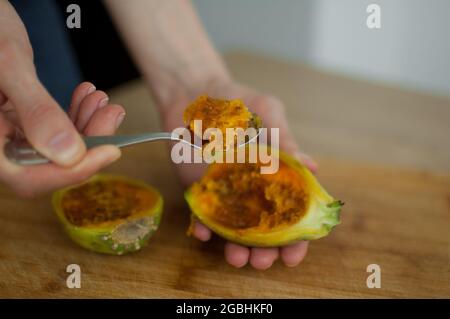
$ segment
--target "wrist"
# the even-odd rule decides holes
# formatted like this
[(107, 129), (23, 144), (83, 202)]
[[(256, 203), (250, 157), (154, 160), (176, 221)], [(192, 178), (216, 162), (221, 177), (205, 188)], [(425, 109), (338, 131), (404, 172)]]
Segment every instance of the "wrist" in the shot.
[(130, 6), (119, 0), (110, 0), (106, 2), (116, 24), (125, 40), (138, 67), (148, 83), (159, 108), (163, 109), (169, 107), (181, 97), (190, 98), (201, 92), (212, 82), (223, 82), (232, 80), (221, 58), (210, 42), (190, 1), (183, 0), (163, 1), (152, 0), (144, 1), (139, 1), (139, 5)]
[(181, 99), (190, 101), (200, 94), (208, 92), (210, 88), (232, 82), (232, 78), (221, 58), (214, 52), (213, 55), (208, 57), (204, 55), (190, 56), (190, 61), (185, 61), (176, 65), (172, 65), (169, 67), (159, 66), (151, 72), (145, 72), (144, 75), (150, 85), (151, 90), (156, 100), (157, 105), (161, 112), (165, 113), (166, 109)]

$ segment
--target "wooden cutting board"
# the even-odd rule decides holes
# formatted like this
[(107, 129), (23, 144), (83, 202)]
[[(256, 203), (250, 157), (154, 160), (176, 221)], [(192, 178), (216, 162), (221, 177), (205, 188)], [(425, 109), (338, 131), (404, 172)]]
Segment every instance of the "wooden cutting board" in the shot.
[[(101, 255), (89, 252), (73, 244), (64, 233), (54, 215), (48, 197), (31, 201), (20, 200), (3, 188), (0, 192), (0, 297), (237, 297), (450, 297), (450, 255), (449, 240), (450, 218), (450, 177), (417, 172), (365, 165), (358, 165), (332, 160), (319, 160), (322, 168), (319, 178), (332, 194), (346, 202), (342, 216), (343, 222), (326, 238), (312, 242), (306, 260), (297, 268), (286, 268), (279, 261), (268, 271), (257, 271), (249, 267), (235, 269), (225, 264), (223, 257), (223, 241), (217, 238), (208, 243), (201, 243), (185, 235), (190, 216), (182, 195), (182, 188), (178, 185), (165, 156), (155, 156), (141, 146), (125, 151), (124, 158), (108, 170), (142, 179), (158, 187), (164, 195), (166, 205), (162, 225), (147, 247), (138, 253), (118, 257)], [(66, 266), (73, 263), (80, 265), (82, 274), (81, 289), (67, 289), (66, 284)], [(374, 263), (381, 267), (381, 289), (369, 289), (366, 285), (366, 266)], [(156, 145), (155, 150), (164, 154), (164, 145)]]
[[(258, 271), (248, 266), (242, 269), (235, 269), (225, 263), (223, 256), (223, 240), (216, 237), (209, 243), (201, 243), (184, 235), (189, 221), (189, 213), (183, 198), (183, 190), (175, 176), (164, 144), (141, 145), (125, 150), (122, 159), (106, 170), (141, 179), (159, 188), (165, 198), (165, 210), (161, 226), (146, 248), (137, 253), (118, 257), (95, 254), (78, 247), (65, 235), (52, 211), (49, 196), (34, 200), (19, 199), (7, 189), (0, 187), (0, 297), (271, 297), (450, 297), (450, 177), (447, 173), (449, 153), (445, 148), (445, 116), (450, 115), (449, 100), (379, 86), (320, 73), (309, 69), (250, 56), (234, 55), (227, 60), (238, 75), (252, 85), (263, 88), (269, 84), (260, 71), (268, 68), (273, 79), (284, 81), (284, 88), (272, 79), (272, 85), (278, 95), (287, 98), (289, 118), (297, 136), (317, 158), (321, 167), (318, 178), (331, 194), (345, 202), (341, 223), (328, 237), (312, 242), (306, 259), (299, 267), (286, 268), (278, 261), (270, 270)], [(147, 92), (141, 83), (134, 83), (112, 92), (112, 100), (123, 103), (128, 111), (123, 132), (128, 133), (159, 129)], [(66, 266), (74, 263), (81, 266), (81, 289), (66, 288)], [(368, 289), (366, 285), (368, 264), (378, 264), (381, 268), (381, 288)], [(386, 114), (402, 115), (389, 109), (397, 104), (400, 109), (408, 105), (408, 123), (385, 119)], [(347, 117), (336, 119), (324, 116), (332, 105), (346, 111)], [(367, 113), (361, 112), (360, 95), (372, 97)], [(307, 86), (313, 86), (297, 95), (292, 83), (298, 79)], [(419, 122), (429, 130), (420, 133), (414, 123)], [(329, 88), (324, 97), (322, 84)], [(419, 103), (428, 106), (425, 111)]]

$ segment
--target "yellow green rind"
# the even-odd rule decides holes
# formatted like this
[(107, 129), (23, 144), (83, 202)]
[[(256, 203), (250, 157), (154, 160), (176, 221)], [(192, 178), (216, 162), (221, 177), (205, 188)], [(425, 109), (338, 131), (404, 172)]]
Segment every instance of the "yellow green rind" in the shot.
[[(131, 216), (121, 224), (108, 227), (81, 227), (74, 225), (68, 221), (62, 209), (61, 202), (64, 195), (67, 191), (80, 185), (68, 187), (57, 191), (53, 193), (52, 200), (53, 207), (58, 218), (62, 224), (65, 231), (74, 242), (89, 250), (105, 254), (120, 255), (140, 250), (144, 246), (147, 244), (148, 240), (154, 233), (157, 229), (161, 220), (163, 209), (163, 200), (161, 194), (154, 188), (141, 181), (132, 179), (128, 177), (110, 174), (97, 174), (87, 181), (86, 183), (101, 179), (102, 180), (119, 180), (145, 188), (157, 194), (157, 202), (150, 210), (136, 217)], [(120, 227), (134, 223), (141, 223), (145, 222), (146, 231), (145, 235), (139, 237), (132, 243), (122, 243), (115, 240), (113, 234)]]
[(230, 241), (248, 246), (259, 247), (274, 247), (286, 245), (301, 240), (312, 240), (321, 238), (329, 234), (333, 227), (340, 223), (340, 211), (343, 203), (335, 199), (328, 194), (309, 170), (292, 157), (280, 151), (279, 158), (300, 173), (306, 181), (309, 195), (306, 212), (302, 219), (297, 223), (287, 227), (282, 227), (264, 232), (256, 228), (251, 228), (243, 230), (230, 229), (219, 225), (206, 215), (201, 213), (201, 210), (190, 189), (185, 192), (185, 198), (193, 214), (203, 223), (220, 236)]

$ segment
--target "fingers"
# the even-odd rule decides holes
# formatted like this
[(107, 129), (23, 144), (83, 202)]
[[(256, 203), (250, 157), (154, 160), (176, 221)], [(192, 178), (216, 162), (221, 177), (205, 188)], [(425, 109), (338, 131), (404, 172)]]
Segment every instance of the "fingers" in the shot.
[(52, 161), (62, 166), (71, 166), (79, 162), (85, 153), (85, 146), (75, 128), (68, 117), (40, 83), (35, 72), (32, 59), (15, 44), (4, 40), (0, 45), (0, 86), (0, 90), (4, 95), (14, 106), (26, 137), (37, 150)]
[(83, 98), (84, 99), (80, 102), (77, 116), (74, 122), (79, 132), (83, 132), (89, 122), (90, 119), (95, 112), (108, 104), (108, 97), (105, 92), (101, 91), (96, 91)]
[(280, 252), (281, 256), (281, 258), (286, 266), (290, 267), (294, 267), (298, 265), (304, 258), (306, 255), (308, 247), (309, 242), (307, 241), (301, 241), (299, 242), (288, 246), (282, 247)]
[[(82, 161), (72, 167), (68, 168), (61, 167), (53, 164), (48, 164), (24, 167), (13, 164), (3, 157), (0, 158), (0, 165), (1, 179), (5, 181), (16, 193), (24, 197), (31, 197), (59, 188), (81, 182), (89, 178), (99, 170), (112, 163), (120, 157), (120, 151), (117, 147), (110, 145), (106, 145), (91, 149), (86, 154)], [(45, 179), (45, 183), (41, 182)]]
[(231, 265), (237, 268), (240, 268), (244, 266), (248, 263), (250, 256), (250, 248), (246, 247), (236, 244), (229, 242), (225, 243), (225, 248), (224, 252), (226, 261)]
[[(262, 270), (270, 268), (274, 262), (279, 256), (279, 248), (250, 248), (230, 242), (226, 242), (224, 252), (226, 261), (233, 267), (240, 268), (246, 265), (250, 261), (251, 264), (255, 269)], [(197, 221), (194, 223), (193, 236), (202, 241), (208, 241), (211, 237), (211, 231), (204, 225)]]
[[(256, 95), (250, 103), (256, 106), (256, 113), (260, 112), (260, 115), (263, 119), (263, 124), (269, 127), (278, 128), (279, 130), (279, 148), (295, 156), (299, 161), (313, 172), (317, 171), (318, 167), (317, 163), (309, 156), (301, 152), (295, 139), (289, 127), (283, 104), (279, 99), (270, 96), (260, 95)], [(270, 141), (272, 145), (275, 141)]]
[(76, 87), (73, 93), (70, 106), (68, 113), (70, 118), (74, 123), (78, 115), (79, 106), (82, 100), (87, 96), (92, 93), (96, 91), (96, 88), (92, 83), (88, 82), (83, 82)]
[(304, 165), (310, 169), (313, 173), (317, 172), (318, 168), (318, 164), (308, 155), (300, 151), (297, 143), (294, 137), (289, 129), (287, 121), (283, 119), (284, 125), (280, 126), (280, 148), (287, 152), (291, 154)]
[[(0, 179), (4, 181), (21, 196), (29, 197), (68, 185), (78, 183), (88, 178), (104, 167), (108, 165), (120, 157), (120, 153), (119, 149), (113, 146), (101, 146), (88, 151), (82, 161), (70, 168), (66, 168), (51, 164), (42, 165), (31, 167), (24, 167), (16, 165), (10, 162), (0, 154)], [(125, 113), (123, 108), (118, 105), (108, 105), (98, 108), (101, 101), (107, 98), (106, 94), (100, 91), (92, 92), (92, 84), (85, 82), (78, 86), (74, 92), (71, 107), (72, 115), (75, 110), (80, 121), (76, 123), (81, 128), (85, 127), (84, 132), (90, 135), (109, 135), (114, 133), (117, 127), (121, 122)], [(6, 135), (11, 132), (11, 125), (4, 115), (0, 115), (0, 147), (3, 147)], [(45, 183), (41, 182), (45, 179)]]
[(7, 100), (4, 104), (0, 106), (0, 111), (10, 123), (14, 125), (19, 128), (20, 127), (20, 123), (16, 113), (13, 106), (10, 101)]
[(233, 267), (240, 268), (246, 265), (249, 261), (253, 268), (260, 270), (264, 270), (270, 268), (273, 264), (279, 257), (279, 248), (276, 247), (272, 248), (249, 248), (244, 246), (229, 242), (225, 243), (225, 248), (224, 252), (226, 261)]
[[(2, 113), (0, 113), (0, 146), (4, 147), (3, 146), (6, 141), (6, 137), (11, 133), (13, 132), (13, 127), (10, 123)], [(3, 148), (0, 149), (3, 150)], [(1, 151), (0, 153), (1, 155)]]
[(250, 264), (256, 269), (260, 270), (264, 270), (270, 268), (274, 262), (279, 256), (279, 248), (274, 247), (276, 248), (251, 248)]
[(123, 121), (125, 116), (125, 111), (122, 106), (113, 104), (108, 104), (109, 99), (106, 93), (102, 91), (96, 91), (95, 86), (89, 82), (84, 82), (77, 86), (72, 97), (71, 106), (69, 112), (70, 117), (78, 130), (85, 135), (110, 135), (114, 134)]
[(308, 243), (307, 241), (302, 241), (291, 245), (279, 248), (275, 247), (273, 248), (249, 248), (229, 242), (225, 244), (225, 257), (228, 263), (233, 266), (239, 268), (245, 266), (249, 260), (253, 268), (260, 270), (264, 270), (270, 268), (280, 255), (284, 264), (289, 267), (295, 267), (303, 260), (307, 253)]
[(195, 221), (194, 227), (193, 230), (193, 236), (202, 241), (206, 241), (210, 240), (212, 233), (211, 235), (211, 230), (204, 225), (198, 221)]
[(302, 152), (298, 151), (297, 151), (293, 153), (293, 156), (305, 166), (313, 173), (317, 173), (319, 167), (317, 163), (308, 155)]
[[(280, 256), (286, 266), (291, 267), (297, 266), (304, 258), (307, 252), (308, 245), (308, 241), (302, 241), (291, 245), (278, 248), (279, 247), (269, 248), (251, 248), (229, 242), (225, 244), (224, 254), (227, 262), (233, 267), (240, 268), (244, 266), (249, 262), (254, 269), (263, 270), (270, 268), (273, 264)], [(193, 236), (202, 241), (207, 241), (210, 239), (212, 234), (210, 229), (198, 221), (194, 223)]]
[(122, 123), (125, 117), (125, 111), (123, 107), (119, 105), (114, 104), (110, 104), (97, 110), (92, 116), (83, 132), (86, 135), (91, 136), (113, 135)]

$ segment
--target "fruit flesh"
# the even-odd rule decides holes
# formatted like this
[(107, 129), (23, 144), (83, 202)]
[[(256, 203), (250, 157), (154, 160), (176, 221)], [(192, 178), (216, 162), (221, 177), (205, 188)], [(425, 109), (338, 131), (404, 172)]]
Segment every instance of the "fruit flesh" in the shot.
[(111, 226), (118, 223), (131, 216), (137, 216), (154, 207), (157, 201), (157, 194), (149, 191), (141, 187), (119, 180), (114, 180), (108, 181), (102, 180), (98, 180), (82, 185), (79, 187), (68, 190), (61, 201), (62, 208), (69, 222), (80, 227), (107, 225)]
[[(211, 128), (215, 128), (221, 130), (224, 135), (226, 132), (226, 128), (240, 128), (247, 129), (252, 122), (253, 115), (240, 99), (230, 100), (214, 99), (203, 94), (187, 107), (184, 113), (183, 118), (186, 125), (188, 125), (189, 129), (198, 136), (202, 137), (206, 129)], [(202, 120), (202, 129), (200, 132), (194, 124), (194, 120)]]
[(66, 232), (73, 241), (86, 249), (102, 253), (118, 255), (136, 251), (143, 247), (158, 227), (161, 219), (163, 204), (162, 198), (158, 191), (143, 182), (123, 176), (108, 174), (98, 174), (83, 184), (65, 188), (55, 192), (52, 199), (54, 209)]
[(193, 184), (184, 195), (194, 216), (216, 233), (230, 241), (249, 246), (260, 247), (276, 247), (286, 245), (301, 240), (311, 240), (320, 238), (328, 235), (332, 228), (340, 223), (340, 212), (342, 203), (336, 200), (327, 193), (308, 169), (288, 155), (279, 151), (280, 169), (275, 174), (261, 174), (256, 168), (260, 164), (216, 163), (210, 165), (207, 172), (199, 182)]
[(191, 192), (202, 204), (204, 213), (217, 223), (224, 227), (242, 230), (250, 228), (257, 228), (261, 231), (269, 231), (276, 227), (283, 227), (293, 224), (303, 216), (306, 207), (307, 195), (304, 182), (300, 178), (295, 178), (296, 172), (290, 169), (285, 163), (281, 163), (279, 170), (276, 174), (259, 174), (260, 168), (258, 164), (225, 164), (214, 166), (200, 182), (193, 185)]

